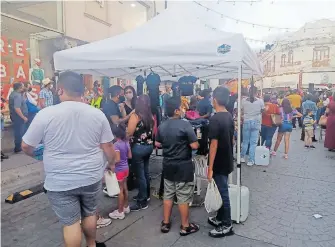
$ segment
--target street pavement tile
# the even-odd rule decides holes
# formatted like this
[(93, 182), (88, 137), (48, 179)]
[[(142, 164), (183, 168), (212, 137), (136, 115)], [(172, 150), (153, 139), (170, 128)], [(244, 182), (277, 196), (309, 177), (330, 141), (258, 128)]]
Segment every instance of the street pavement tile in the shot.
[[(162, 214), (161, 210), (155, 210), (140, 219), (118, 234), (111, 239), (112, 242), (116, 242), (123, 243), (127, 246), (134, 246), (132, 245), (147, 247), (171, 246), (179, 237), (180, 222), (176, 220), (175, 221), (177, 212), (174, 210), (174, 216), (172, 219), (172, 227), (170, 232), (166, 234), (162, 234), (160, 231), (160, 223), (162, 219)], [(108, 240), (106, 243), (108, 247), (109, 245)]]
[[(274, 246), (287, 247), (335, 247), (335, 155), (328, 152), (323, 148), (323, 143), (315, 143), (317, 149), (306, 151), (303, 147), (303, 142), (299, 141), (299, 131), (292, 131), (292, 141), (288, 161), (282, 158), (283, 144), (276, 157), (272, 157), (269, 167), (261, 167), (257, 166), (249, 167), (242, 165), (242, 184), (250, 189), (250, 213), (247, 220), (239, 224), (234, 224), (235, 235), (220, 239), (213, 239), (208, 236), (208, 231), (212, 229), (207, 223), (208, 214), (203, 207), (191, 208), (191, 220), (199, 224), (201, 229), (198, 233), (185, 237), (179, 237), (179, 230), (180, 221), (177, 206), (173, 210), (172, 219), (173, 225), (169, 234), (160, 233), (160, 223), (162, 219), (162, 202), (154, 198), (150, 202), (150, 206), (147, 210), (131, 213), (123, 220), (114, 220), (110, 226), (98, 230), (97, 241), (106, 241), (107, 246), (116, 247), (131, 247), (135, 246), (152, 247), (180, 247), (184, 246), (201, 247), (270, 247)], [(33, 197), (12, 205), (1, 203), (2, 209), (1, 221), (2, 225), (1, 234), (1, 246), (42, 246), (55, 247), (62, 246), (62, 234), (61, 227), (55, 215), (49, 205), (46, 195), (42, 193)], [(18, 189), (36, 185), (42, 178), (41, 163), (29, 165), (30, 160), (24, 161), (24, 155), (20, 155), (6, 161), (6, 166), (2, 167), (2, 177), (6, 183), (2, 184), (2, 198), (6, 197), (8, 193), (14, 192)], [(111, 199), (101, 194), (98, 205), (99, 213), (106, 217), (117, 205), (117, 199)], [(159, 174), (162, 166), (162, 157), (154, 157), (151, 161), (150, 169), (152, 174)], [(152, 180), (152, 186), (158, 188), (160, 178)], [(17, 178), (13, 183), (17, 171), (28, 175)], [(319, 214), (324, 217), (318, 219), (314, 219), (313, 214)], [(23, 163), (14, 164), (12, 168), (10, 162), (18, 160)], [(202, 199), (205, 194), (206, 183), (204, 181)], [(136, 192), (130, 192), (130, 200)], [(235, 173), (232, 181), (236, 181)]]

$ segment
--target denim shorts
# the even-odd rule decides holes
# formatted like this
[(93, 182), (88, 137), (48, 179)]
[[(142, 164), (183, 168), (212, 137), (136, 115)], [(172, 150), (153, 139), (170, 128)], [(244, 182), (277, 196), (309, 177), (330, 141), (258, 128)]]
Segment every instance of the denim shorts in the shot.
[(99, 182), (86, 186), (67, 191), (47, 191), (47, 195), (53, 210), (59, 219), (60, 223), (65, 226), (70, 226), (77, 222), (82, 218), (88, 217), (96, 214), (98, 198), (101, 190), (101, 180)]
[(279, 127), (278, 131), (279, 133), (292, 132), (293, 127), (292, 123), (284, 123)]
[(177, 198), (177, 203), (180, 204), (187, 204), (191, 202), (192, 202), (194, 193), (194, 182), (176, 182), (165, 179), (164, 180), (164, 200), (173, 200), (175, 195)]

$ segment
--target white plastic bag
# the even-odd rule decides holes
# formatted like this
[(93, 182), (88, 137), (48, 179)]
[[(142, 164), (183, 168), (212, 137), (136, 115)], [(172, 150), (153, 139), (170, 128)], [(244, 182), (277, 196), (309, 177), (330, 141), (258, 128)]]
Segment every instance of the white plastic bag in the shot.
[(212, 179), (210, 183), (208, 185), (206, 194), (205, 199), (205, 203), (204, 201), (206, 211), (209, 213), (217, 212), (221, 207), (223, 202), (222, 203), (222, 199), (214, 179)]
[(120, 192), (120, 190), (118, 182), (116, 176), (116, 174), (111, 171), (106, 171), (105, 174), (105, 181), (107, 189), (108, 195), (109, 196), (114, 196), (119, 194)]

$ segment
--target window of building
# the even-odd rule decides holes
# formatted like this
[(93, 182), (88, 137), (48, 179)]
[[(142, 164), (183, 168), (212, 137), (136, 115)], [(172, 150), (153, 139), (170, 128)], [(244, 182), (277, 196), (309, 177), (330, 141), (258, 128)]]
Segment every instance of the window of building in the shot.
[(35, 23), (46, 28), (51, 28), (59, 31), (63, 31), (63, 22), (62, 18), (63, 16), (62, 1), (1, 1), (1, 12), (12, 16), (18, 18), (18, 20), (23, 20)]
[(330, 49), (328, 46), (318, 46), (320, 47), (315, 47), (313, 50), (313, 62), (326, 60), (329, 59)]
[(283, 68), (286, 64), (286, 54), (283, 54), (281, 57), (281, 65)]
[(291, 49), (288, 54), (288, 64), (293, 64), (293, 52)]

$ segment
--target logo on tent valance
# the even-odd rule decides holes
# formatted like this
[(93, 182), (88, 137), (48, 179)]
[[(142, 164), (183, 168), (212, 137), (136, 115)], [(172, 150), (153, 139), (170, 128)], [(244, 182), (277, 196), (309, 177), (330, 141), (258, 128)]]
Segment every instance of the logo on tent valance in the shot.
[(224, 44), (220, 45), (217, 49), (217, 52), (221, 54), (223, 54), (227, 53), (231, 51), (231, 46), (226, 44)]

